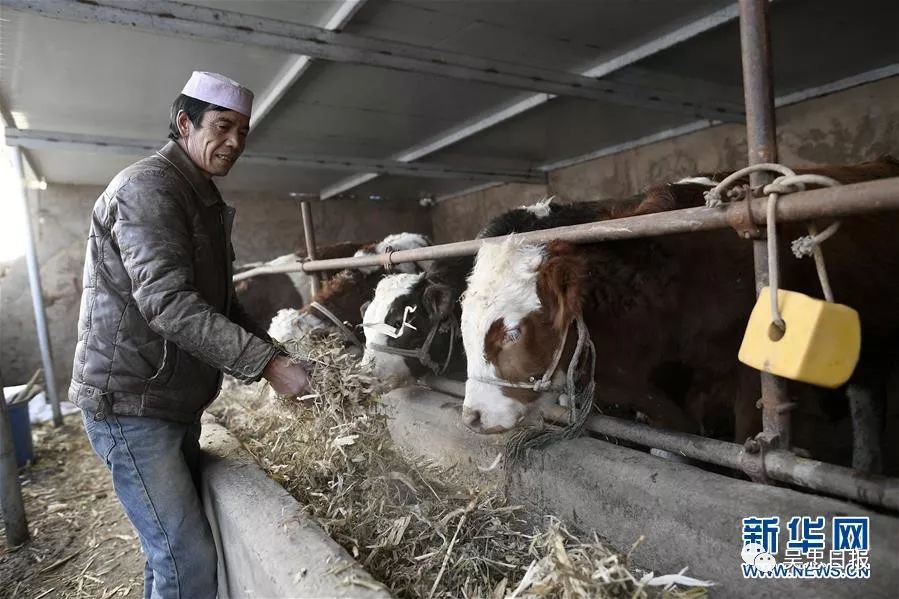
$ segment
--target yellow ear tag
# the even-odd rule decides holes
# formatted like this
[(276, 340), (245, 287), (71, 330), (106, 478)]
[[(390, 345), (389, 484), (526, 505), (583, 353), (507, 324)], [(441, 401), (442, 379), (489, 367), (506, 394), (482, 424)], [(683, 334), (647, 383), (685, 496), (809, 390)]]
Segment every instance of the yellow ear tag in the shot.
[(821, 300), (796, 292), (778, 289), (778, 306), (786, 326), (783, 332), (773, 324), (769, 287), (764, 287), (761, 292), (748, 322), (738, 357), (741, 362), (759, 370), (790, 379), (829, 388), (839, 387), (851, 377), (859, 359), (861, 344), (860, 320), (857, 311), (848, 306)]

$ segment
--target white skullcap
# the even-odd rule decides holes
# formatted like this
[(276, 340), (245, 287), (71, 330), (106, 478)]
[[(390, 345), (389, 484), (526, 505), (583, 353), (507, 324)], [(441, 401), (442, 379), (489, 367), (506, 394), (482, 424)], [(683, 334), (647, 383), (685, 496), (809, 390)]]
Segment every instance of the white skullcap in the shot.
[(254, 95), (251, 90), (220, 74), (200, 71), (194, 71), (181, 93), (190, 97), (217, 105), (240, 113), (248, 117), (250, 116)]

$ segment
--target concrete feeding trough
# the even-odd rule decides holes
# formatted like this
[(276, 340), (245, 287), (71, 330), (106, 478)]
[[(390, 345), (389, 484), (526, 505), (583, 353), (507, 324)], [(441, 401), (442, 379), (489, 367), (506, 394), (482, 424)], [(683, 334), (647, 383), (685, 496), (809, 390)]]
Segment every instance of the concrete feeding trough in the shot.
[(393, 596), (303, 512), (302, 506), (279, 485), (268, 477), (254, 459), (227, 430), (212, 421), (204, 420), (201, 443), (204, 454), (202, 473), (202, 491), (205, 511), (212, 527), (219, 558), (218, 576), (219, 582), (218, 596), (222, 599), (235, 599), (245, 597), (324, 597), (364, 599), (385, 599)]
[[(476, 435), (463, 426), (460, 416), (461, 401), (448, 385), (448, 394), (423, 387), (398, 388), (381, 398), (390, 436), (401, 451), (451, 468), (476, 482), (504, 484), (510, 503), (523, 505), (533, 518), (554, 515), (573, 530), (599, 533), (608, 544), (625, 550), (641, 538), (645, 539), (630, 555), (635, 564), (658, 573), (679, 572), (688, 567), (687, 575), (716, 582), (711, 596), (742, 597), (888, 597), (899, 587), (899, 573), (894, 564), (899, 551), (899, 519), (867, 510), (850, 503), (785, 488), (742, 481), (590, 437), (559, 443), (532, 453), (520, 464), (506, 469), (494, 466), (506, 440), (503, 436)], [(201, 440), (206, 455), (203, 471), (204, 502), (219, 549), (220, 597), (266, 596), (391, 597), (390, 593), (304, 513), (304, 508), (267, 474), (225, 428), (207, 421)], [(784, 523), (793, 515), (869, 517), (871, 534), (870, 580), (745, 580), (741, 571), (741, 518), (754, 515), (779, 516)]]
[[(676, 572), (688, 565), (690, 575), (717, 582), (715, 595), (730, 597), (783, 597), (812, 598), (857, 596), (892, 597), (899, 585), (896, 557), (899, 553), (899, 520), (893, 515), (880, 514), (853, 504), (781, 487), (762, 485), (735, 479), (589, 437), (560, 443), (530, 454), (525, 463), (508, 471), (483, 472), (502, 449), (503, 437), (476, 435), (465, 428), (460, 419), (461, 398), (420, 387), (393, 390), (383, 398), (389, 417), (390, 435), (402, 449), (463, 470), (477, 480), (488, 476), (505, 477), (509, 501), (526, 505), (534, 514), (553, 514), (577, 529), (601, 533), (613, 546), (628, 548), (642, 536), (646, 539), (633, 553), (634, 562), (659, 572)], [(851, 516), (871, 518), (870, 580), (746, 580), (741, 573), (742, 517), (778, 515), (784, 524), (793, 516)]]

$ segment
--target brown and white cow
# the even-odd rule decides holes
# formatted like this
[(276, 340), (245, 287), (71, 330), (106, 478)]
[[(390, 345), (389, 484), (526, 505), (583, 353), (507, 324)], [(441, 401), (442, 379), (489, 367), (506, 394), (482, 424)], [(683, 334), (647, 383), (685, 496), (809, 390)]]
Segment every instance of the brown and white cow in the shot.
[[(481, 248), (462, 303), (462, 333), (468, 361), (468, 376), (462, 419), (473, 430), (484, 433), (507, 431), (532, 417), (538, 404), (557, 401), (559, 391), (541, 392), (501, 384), (538, 382), (549, 370), (554, 389), (560, 387), (577, 338), (572, 322), (583, 317), (596, 348), (596, 400), (605, 410), (624, 409), (645, 414), (654, 426), (743, 440), (759, 427), (757, 372), (737, 363), (736, 355), (748, 315), (755, 300), (751, 245), (728, 231), (573, 246), (566, 243), (526, 244), (513, 237)], [(852, 383), (871, 390), (885, 371), (879, 361), (891, 358), (899, 332), (899, 316), (894, 302), (899, 293), (899, 245), (895, 241), (899, 215), (884, 214), (846, 219), (840, 232), (824, 245), (836, 299), (860, 310), (866, 347)], [(820, 296), (814, 265), (810, 260), (798, 261), (789, 254), (788, 241), (806, 233), (800, 224), (785, 224), (782, 229), (781, 267), (783, 287)], [(831, 175), (845, 183), (899, 175), (899, 164), (889, 160), (833, 170), (824, 167), (807, 170)], [(666, 198), (650, 189), (646, 200), (665, 210), (702, 204), (702, 200), (668, 185)], [(559, 367), (552, 368), (557, 350), (564, 342)]]
[[(363, 362), (375, 378), (390, 387), (407, 383), (430, 372), (452, 377), (464, 373), (465, 359), (459, 332), (460, 309), (459, 302), (474, 261), (473, 257), (464, 256), (432, 262), (420, 274), (395, 274), (381, 280), (363, 318), (366, 347)], [(513, 209), (491, 220), (478, 234), (478, 238), (498, 236), (514, 232), (540, 228), (540, 221), (556, 209), (551, 204), (551, 197), (537, 203)]]
[[(386, 277), (380, 281), (363, 319), (366, 347), (363, 362), (376, 378), (390, 387), (407, 383), (430, 372), (452, 377), (464, 374), (465, 357), (459, 334), (461, 312), (459, 301), (466, 287), (466, 281), (474, 262), (473, 257), (465, 256), (433, 262), (420, 274), (399, 274)], [(649, 212), (656, 208), (646, 205), (645, 196), (641, 196), (623, 201), (582, 202), (572, 206), (552, 203), (553, 198), (546, 198), (532, 205), (518, 207), (494, 217), (478, 234), (476, 238), (491, 238), (518, 232), (549, 228), (563, 221), (579, 222), (609, 218), (617, 212), (631, 212), (638, 207)], [(706, 186), (695, 186), (697, 193), (705, 190)]]
[[(235, 282), (235, 289), (238, 299), (250, 317), (263, 329), (267, 327), (279, 310), (306, 305), (311, 299), (311, 276), (299, 271), (290, 273), (260, 274)], [(370, 246), (370, 243), (342, 242), (343, 243), (317, 247), (317, 259), (343, 258), (352, 256), (361, 248)], [(305, 249), (294, 252), (255, 266), (279, 266), (296, 263), (305, 259), (306, 255)], [(321, 273), (325, 279), (329, 278), (334, 272)], [(245, 266), (237, 272), (248, 270), (251, 266)]]

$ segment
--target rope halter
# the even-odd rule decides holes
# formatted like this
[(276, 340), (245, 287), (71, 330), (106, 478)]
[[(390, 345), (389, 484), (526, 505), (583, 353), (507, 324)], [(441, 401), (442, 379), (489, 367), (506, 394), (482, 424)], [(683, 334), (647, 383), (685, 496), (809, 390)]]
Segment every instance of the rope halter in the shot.
[[(380, 353), (396, 355), (418, 359), (421, 364), (436, 374), (443, 374), (447, 369), (452, 357), (459, 326), (452, 314), (436, 321), (429, 331), (423, 344), (415, 348), (400, 348), (371, 342), (367, 343), (367, 348)], [(405, 306), (402, 323), (399, 327), (393, 327), (385, 323), (363, 323), (363, 327), (371, 328), (394, 339), (398, 339), (406, 328), (418, 330), (415, 326), (408, 322), (408, 316), (416, 311), (417, 306)], [(430, 355), (431, 347), (441, 329), (448, 330), (450, 337), (449, 349), (442, 365), (438, 364)]]
[(362, 344), (352, 330), (334, 314), (320, 303), (316, 302), (311, 302), (309, 305), (310, 308), (314, 309), (331, 321), (337, 328), (346, 341), (364, 350), (364, 344)]
[[(552, 357), (550, 364), (540, 379), (532, 376), (525, 382), (514, 382), (503, 379), (485, 376), (469, 376), (470, 379), (500, 387), (528, 389), (537, 392), (555, 391), (560, 393), (568, 391), (565, 387), (557, 387), (552, 385), (552, 380), (557, 370), (563, 354), (571, 326), (575, 321), (571, 320), (565, 328), (561, 340)], [(582, 347), (584, 337), (581, 330), (583, 323), (582, 317), (578, 316), (576, 320), (578, 324), (578, 348)], [(570, 371), (572, 364), (576, 363), (576, 355), (569, 366)], [(582, 330), (589, 336), (585, 325)]]

